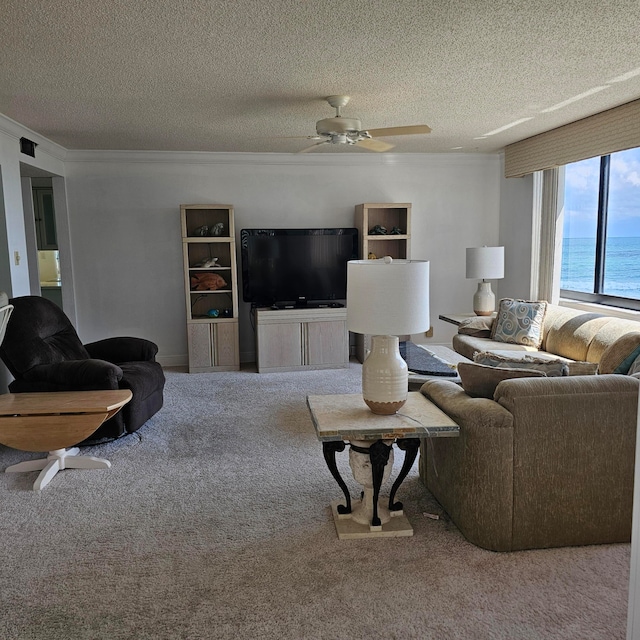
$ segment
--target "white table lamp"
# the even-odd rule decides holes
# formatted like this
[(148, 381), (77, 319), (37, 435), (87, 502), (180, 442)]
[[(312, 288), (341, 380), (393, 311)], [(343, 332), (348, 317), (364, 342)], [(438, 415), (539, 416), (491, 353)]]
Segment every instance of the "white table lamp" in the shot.
[(347, 326), (349, 330), (358, 333), (372, 335), (372, 350), (363, 363), (362, 372), (363, 397), (372, 412), (379, 414), (393, 414), (406, 402), (408, 391), (408, 367), (399, 352), (399, 335), (418, 333), (430, 329), (429, 308), (429, 261), (394, 260), (388, 256), (382, 259), (349, 261), (347, 265)]
[(466, 248), (466, 279), (480, 279), (477, 290), (473, 298), (473, 309), (476, 315), (483, 316), (490, 316), (495, 311), (495, 295), (491, 289), (490, 279), (500, 279), (504, 277), (504, 247), (486, 247)]

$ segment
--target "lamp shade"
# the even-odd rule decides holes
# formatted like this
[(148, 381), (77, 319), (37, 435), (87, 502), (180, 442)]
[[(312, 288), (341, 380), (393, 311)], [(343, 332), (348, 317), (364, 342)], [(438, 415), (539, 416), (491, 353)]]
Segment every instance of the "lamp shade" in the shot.
[(471, 279), (500, 279), (504, 277), (504, 247), (486, 247), (466, 248), (466, 278)]
[(429, 261), (396, 260), (387, 257), (376, 260), (357, 260), (347, 262), (347, 326), (349, 330), (357, 333), (375, 335), (403, 335), (426, 331), (430, 328), (429, 307)]

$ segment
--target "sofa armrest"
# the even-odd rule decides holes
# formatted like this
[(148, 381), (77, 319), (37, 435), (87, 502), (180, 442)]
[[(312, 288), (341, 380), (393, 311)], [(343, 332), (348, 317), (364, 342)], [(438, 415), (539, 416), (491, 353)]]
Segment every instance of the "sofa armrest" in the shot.
[(513, 484), (513, 547), (521, 548), (624, 542), (630, 540), (639, 381), (631, 376), (606, 375), (506, 380), (498, 385), (494, 397), (514, 417), (513, 442), (514, 473)]
[(427, 397), (461, 427), (481, 426), (483, 425), (487, 428), (511, 428), (513, 424), (513, 419), (509, 411), (492, 400), (484, 398), (473, 398), (466, 394), (460, 385), (446, 380), (429, 380), (421, 386), (421, 393)]
[(140, 361), (153, 361), (159, 349), (156, 344), (146, 339), (134, 337), (114, 337), (86, 344), (84, 346), (92, 358), (102, 359), (112, 363), (120, 363)]
[(123, 376), (123, 370), (116, 365), (106, 361), (97, 359), (88, 359), (84, 360), (73, 360), (50, 364), (34, 366), (23, 375), (24, 382), (33, 385), (40, 385), (60, 391), (72, 391), (118, 389), (119, 383)]
[(484, 548), (496, 550), (509, 550), (511, 543), (513, 465), (513, 417), (508, 411), (492, 400), (484, 398), (470, 398), (459, 385), (448, 381), (430, 380), (421, 387), (421, 392), (456, 422), (460, 427), (459, 437), (426, 439), (421, 445), (420, 475), (424, 483), (468, 540)]
[[(622, 397), (634, 399), (636, 406), (640, 381), (633, 376), (614, 374), (544, 378), (530, 378), (505, 380), (498, 385), (493, 399), (515, 415), (525, 409), (525, 405), (535, 406), (537, 410), (533, 412), (540, 420), (546, 416), (546, 410), (551, 404), (566, 413), (567, 417), (578, 411), (587, 415), (593, 410), (606, 417), (607, 423), (620, 408), (616, 405)], [(593, 422), (593, 416), (588, 421)]]

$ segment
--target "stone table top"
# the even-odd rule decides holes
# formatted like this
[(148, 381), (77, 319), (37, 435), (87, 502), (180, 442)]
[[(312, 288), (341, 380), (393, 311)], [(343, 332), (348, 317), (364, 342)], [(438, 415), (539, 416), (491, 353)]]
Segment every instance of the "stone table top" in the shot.
[(361, 394), (313, 395), (307, 396), (307, 402), (318, 439), (322, 441), (393, 439), (400, 438), (453, 437), (459, 436), (459, 426), (420, 392), (409, 392), (406, 404), (395, 415), (378, 415), (373, 413), (365, 403)]

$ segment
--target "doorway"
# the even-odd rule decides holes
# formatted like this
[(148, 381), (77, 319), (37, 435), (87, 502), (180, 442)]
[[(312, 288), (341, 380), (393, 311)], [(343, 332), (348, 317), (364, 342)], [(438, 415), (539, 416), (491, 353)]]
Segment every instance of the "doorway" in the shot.
[(29, 270), (29, 287), (31, 295), (40, 295), (50, 299), (61, 307), (75, 326), (76, 317), (71, 256), (71, 244), (65, 181), (64, 177), (21, 162), (20, 169), (28, 266)]
[(56, 303), (59, 307), (63, 308), (62, 293), (62, 281), (60, 267), (59, 249), (58, 245), (52, 179), (48, 177), (33, 177), (31, 182), (38, 260), (39, 283), (42, 296)]

